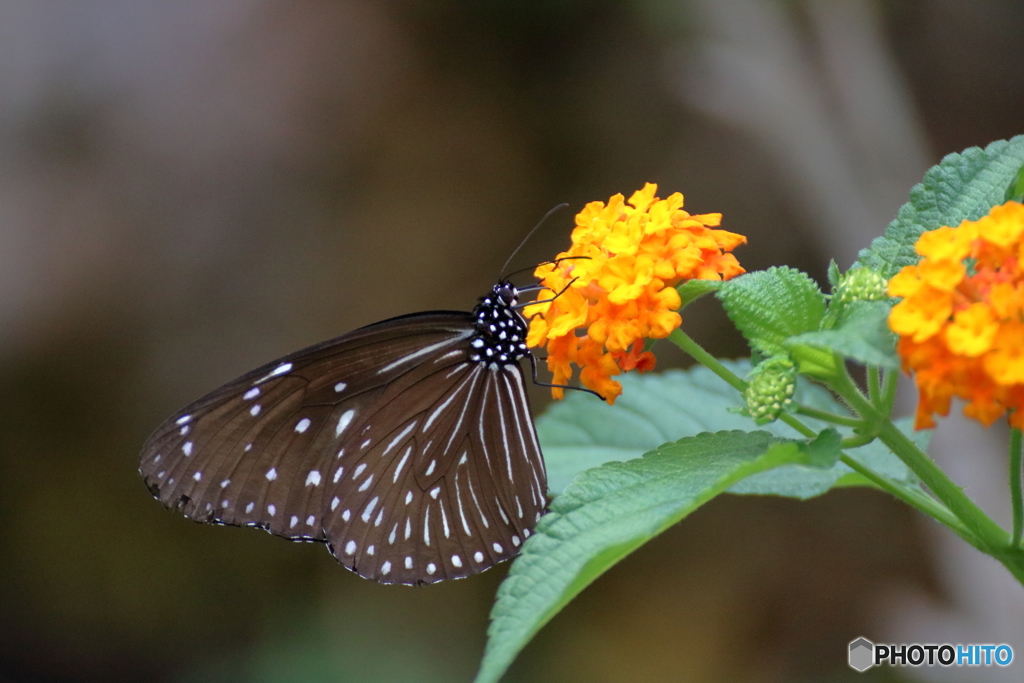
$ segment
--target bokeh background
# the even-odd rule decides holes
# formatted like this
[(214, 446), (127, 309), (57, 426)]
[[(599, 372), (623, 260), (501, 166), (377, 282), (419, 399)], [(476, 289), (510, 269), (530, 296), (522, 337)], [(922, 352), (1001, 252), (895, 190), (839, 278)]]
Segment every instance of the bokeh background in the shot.
[[(588, 201), (658, 182), (664, 195), (681, 190), (691, 212), (723, 212), (727, 229), (750, 236), (738, 256), (748, 269), (791, 264), (822, 280), (830, 257), (845, 268), (886, 225), (924, 170), (945, 154), (1024, 132), (1024, 4), (1018, 1), (720, 0), (472, 0), (322, 1), (218, 0), (47, 2), (13, 0), (0, 4), (0, 682), (441, 682), (470, 680), (482, 652), (489, 607), (506, 566), (464, 581), (424, 588), (379, 587), (343, 570), (319, 545), (291, 544), (256, 531), (195, 525), (153, 502), (135, 471), (139, 446), (163, 417), (224, 381), (286, 352), (389, 316), (423, 309), (467, 309), (497, 279), (502, 263), (540, 216), (558, 202), (571, 204), (528, 243), (512, 265), (526, 268), (565, 248), (572, 214)], [(809, 502), (725, 496), (616, 566), (548, 625), (506, 676), (509, 682), (787, 681), (1020, 680), (1021, 669), (854, 673), (845, 666), (845, 645), (860, 634), (879, 642), (1010, 642), (1024, 658), (1024, 599), (1003, 570), (877, 492), (842, 490)], [(995, 516), (1004, 518), (1002, 438), (951, 419), (936, 434), (934, 452)], [(713, 301), (701, 301), (685, 315), (686, 330), (722, 357), (746, 353)], [(687, 362), (666, 352), (663, 367)]]

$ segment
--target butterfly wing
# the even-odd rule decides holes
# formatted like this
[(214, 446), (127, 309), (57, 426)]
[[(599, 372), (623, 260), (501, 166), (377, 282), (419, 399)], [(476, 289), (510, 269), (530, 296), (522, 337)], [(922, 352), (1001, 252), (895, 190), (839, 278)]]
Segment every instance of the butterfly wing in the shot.
[(386, 321), (283, 357), (221, 387), (164, 422), (145, 444), (139, 469), (152, 493), (166, 505), (199, 522), (256, 526), (288, 539), (326, 542), (338, 561), (365, 577), (384, 582), (417, 583), (471, 575), (513, 556), (544, 508), (545, 475), (518, 364), (498, 365), (470, 361), (469, 341), (475, 330), (469, 313), (441, 312), (416, 314)]

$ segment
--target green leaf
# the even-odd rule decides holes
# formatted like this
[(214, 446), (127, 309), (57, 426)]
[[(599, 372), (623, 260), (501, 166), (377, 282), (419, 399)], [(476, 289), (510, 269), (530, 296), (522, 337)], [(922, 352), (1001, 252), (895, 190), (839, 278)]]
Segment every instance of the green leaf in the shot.
[(870, 247), (860, 252), (858, 263), (874, 269), (888, 279), (905, 266), (917, 263), (919, 257), (912, 247), (921, 233), (946, 225), (956, 227), (964, 220), (975, 220), (985, 215), (994, 206), (1004, 203), (1008, 185), (1013, 182), (1024, 161), (1024, 136), (1017, 136), (1010, 140), (993, 142), (983, 150), (976, 147), (946, 156), (941, 162), (926, 173), (923, 181), (910, 191), (910, 201), (901, 208), (896, 218), (888, 227), (883, 236), (875, 239)]
[(815, 282), (803, 272), (787, 267), (773, 267), (763, 271), (751, 272), (724, 283), (718, 294), (728, 315), (753, 348), (769, 356), (785, 353), (784, 342), (788, 337), (806, 332), (818, 330), (825, 312), (825, 298)]
[[(625, 461), (639, 457), (663, 444), (700, 433), (730, 430), (764, 430), (781, 437), (799, 438), (800, 434), (780, 421), (758, 428), (753, 419), (740, 413), (743, 403), (742, 396), (702, 365), (688, 370), (672, 370), (659, 374), (627, 374), (620, 378), (624, 391), (613, 407), (586, 394), (575, 393), (552, 405), (536, 422), (547, 468), (550, 493), (560, 494), (574, 477), (584, 471), (610, 461)], [(787, 496), (803, 499), (823, 494), (835, 486), (874, 485), (840, 463), (827, 470), (804, 467), (785, 467), (744, 481), (730, 490), (734, 493)], [(878, 441), (859, 448), (846, 450), (848, 454), (889, 478), (909, 484), (918, 481), (898, 458)], [(799, 378), (793, 401), (818, 410), (848, 416), (849, 412), (823, 387)], [(747, 361), (725, 361), (726, 366), (739, 376), (746, 376), (751, 369)], [(910, 419), (896, 421), (902, 430), (916, 440), (928, 437), (929, 431), (913, 432)], [(801, 415), (802, 422), (820, 433), (832, 425)], [(840, 436), (852, 436), (852, 430), (839, 428)]]
[(829, 283), (834, 290), (838, 285), (841, 279), (842, 275), (836, 260), (832, 259), (828, 267), (827, 276)]
[(867, 365), (872, 365), (892, 370), (898, 370), (900, 366), (895, 350), (895, 337), (888, 327), (888, 316), (891, 306), (887, 301), (855, 301), (847, 304), (836, 327), (832, 329), (806, 333), (789, 338), (785, 344), (789, 349), (799, 345), (808, 345), (837, 352), (845, 357)]
[(724, 283), (718, 280), (712, 280), (693, 279), (685, 281), (676, 287), (682, 301), (680, 310), (697, 299), (711, 292), (719, 290)]
[(811, 462), (811, 449), (807, 442), (782, 440), (765, 432), (722, 432), (715, 434), (706, 433), (660, 447), (644, 457), (624, 463), (610, 463), (579, 476), (551, 506), (551, 512), (543, 517), (501, 586), (492, 612), (487, 645), (476, 683), (497, 682), (517, 654), (541, 628), (578, 593), (625, 556), (743, 478), (781, 465)]
[[(750, 417), (739, 414), (744, 405), (742, 396), (702, 365), (689, 369), (645, 374), (629, 373), (618, 378), (624, 388), (614, 407), (587, 394), (572, 392), (562, 401), (554, 402), (535, 422), (544, 453), (551, 494), (559, 494), (574, 476), (580, 472), (613, 460), (624, 461), (639, 457), (665, 443), (703, 432), (763, 429), (782, 437), (799, 438), (799, 433), (779, 421), (759, 428)], [(824, 388), (799, 379), (793, 400), (816, 409), (850, 415)], [(745, 361), (723, 361), (731, 371), (742, 377), (750, 373), (750, 364)], [(829, 427), (826, 423), (804, 419), (805, 423), (817, 430)]]
[[(775, 495), (805, 499), (818, 496), (836, 487), (862, 486), (876, 486), (871, 482), (841, 462), (830, 469), (813, 468), (801, 465), (791, 465), (756, 474), (738, 483), (729, 489), (730, 494)], [(867, 467), (895, 482), (908, 486), (920, 486), (920, 481), (884, 444), (876, 440), (866, 445), (852, 449), (846, 449), (846, 454)], [(912, 417), (894, 421), (897, 427), (911, 438), (922, 450), (926, 450), (931, 430), (914, 431)]]
[(1021, 167), (1007, 188), (1004, 197), (1004, 201), (1014, 201), (1019, 203), (1024, 202), (1024, 166)]

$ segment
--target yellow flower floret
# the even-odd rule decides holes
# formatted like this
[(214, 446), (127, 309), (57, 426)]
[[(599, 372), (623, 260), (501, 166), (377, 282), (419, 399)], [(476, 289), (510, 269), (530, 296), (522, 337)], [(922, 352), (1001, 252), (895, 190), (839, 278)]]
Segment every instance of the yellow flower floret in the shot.
[[(683, 194), (675, 193), (663, 200), (655, 196), (657, 185), (649, 183), (626, 200), (621, 193), (606, 202), (590, 202), (577, 216), (570, 249), (534, 271), (544, 288), (538, 295), (538, 303), (527, 307), (524, 314), (531, 319), (527, 345), (547, 349), (547, 363), (555, 384), (566, 384), (572, 376), (572, 363), (580, 367), (580, 382), (613, 404), (622, 386), (611, 377), (633, 369), (644, 371), (654, 369), (654, 355), (643, 350), (645, 338), (664, 338), (681, 325), (680, 298), (674, 286), (686, 279), (725, 280), (745, 272), (729, 251), (746, 242), (746, 237), (715, 228), (721, 223), (721, 214), (692, 215), (683, 210)], [(553, 397), (562, 399), (563, 389), (552, 388)]]
[(890, 311), (889, 327), (900, 336), (898, 348), (904, 369), (913, 375), (920, 395), (915, 426), (921, 428), (934, 427), (934, 415), (947, 415), (953, 396), (966, 400), (965, 414), (988, 425), (1009, 411), (1009, 423), (1016, 428), (1024, 427), (1024, 350), (1024, 274), (1020, 260), (1024, 252), (1024, 204), (1008, 202), (976, 221), (963, 221), (957, 228), (945, 227), (922, 234), (914, 248), (923, 258), (918, 264), (905, 267), (889, 281), (888, 294), (903, 299)]

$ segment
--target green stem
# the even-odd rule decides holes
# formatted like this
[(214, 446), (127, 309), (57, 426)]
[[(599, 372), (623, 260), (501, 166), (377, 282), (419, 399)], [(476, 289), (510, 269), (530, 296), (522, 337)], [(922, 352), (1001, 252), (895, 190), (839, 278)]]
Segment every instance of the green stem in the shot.
[(864, 424), (863, 420), (854, 417), (838, 415), (833, 413), (819, 410), (800, 404), (795, 404), (794, 411), (798, 414), (824, 421), (854, 428), (860, 427)]
[(1024, 534), (1024, 495), (1022, 495), (1022, 447), (1024, 443), (1021, 430), (1013, 427), (1010, 434), (1010, 464), (1009, 479), (1011, 495), (1013, 523), (1011, 545), (1016, 548), (1020, 547), (1022, 538)]
[(804, 436), (810, 438), (817, 436), (817, 432), (805, 425), (793, 416), (787, 413), (782, 413), (779, 418), (779, 420), (790, 426)]
[(680, 329), (678, 328), (670, 334), (669, 339), (701, 364), (705, 366), (737, 390), (743, 392), (748, 384), (741, 378), (727, 368)]
[(1019, 547), (1010, 545), (1010, 535), (996, 523), (983, 511), (922, 451), (883, 414), (864, 397), (848, 374), (844, 373), (836, 381), (832, 388), (846, 400), (854, 410), (868, 421), (877, 424), (877, 435), (932, 492), (964, 526), (975, 540), (974, 545), (999, 561), (1024, 585), (1024, 556)]
[(869, 366), (867, 372), (867, 384), (869, 392), (869, 399), (873, 404), (877, 406), (881, 405), (880, 386), (880, 375), (878, 366)]
[(892, 414), (896, 393), (899, 375), (899, 371), (891, 370), (885, 373), (882, 390), (881, 414), (888, 416)]
[(881, 475), (861, 463), (847, 454), (842, 454), (840, 461), (873, 483), (874, 485), (907, 504), (924, 512), (948, 527), (971, 545), (978, 547), (977, 541), (962, 523), (943, 505), (919, 489), (904, 486)]

